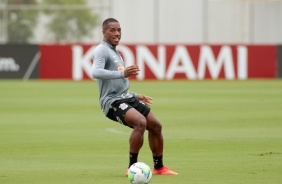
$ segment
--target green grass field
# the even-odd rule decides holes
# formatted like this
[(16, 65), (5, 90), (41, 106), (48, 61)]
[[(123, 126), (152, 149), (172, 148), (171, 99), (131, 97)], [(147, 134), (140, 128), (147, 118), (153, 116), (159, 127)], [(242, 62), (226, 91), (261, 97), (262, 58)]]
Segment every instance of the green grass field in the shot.
[[(153, 176), (150, 183), (157, 184), (262, 184), (270, 183), (275, 184), (282, 183), (282, 80), (250, 80), (248, 81), (161, 81), (131, 82), (131, 91), (148, 95), (154, 98), (152, 110), (163, 124), (163, 132), (165, 140), (164, 163), (174, 170), (180, 172), (179, 176)], [(35, 80), (27, 81), (1, 80), (0, 85), (0, 184), (7, 184), (112, 184), (125, 184), (130, 182), (124, 175), (128, 162), (128, 140), (131, 130), (105, 118), (99, 107), (98, 98), (98, 90), (95, 81), (74, 82), (70, 81), (39, 81)], [(143, 148), (139, 155), (139, 161), (145, 162), (152, 168), (153, 164), (146, 136)]]

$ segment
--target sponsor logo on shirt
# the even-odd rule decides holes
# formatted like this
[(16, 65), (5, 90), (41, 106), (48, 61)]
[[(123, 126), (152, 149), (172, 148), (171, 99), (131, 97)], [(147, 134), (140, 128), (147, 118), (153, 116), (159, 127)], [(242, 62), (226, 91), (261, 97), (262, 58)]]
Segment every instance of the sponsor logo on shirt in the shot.
[(114, 54), (113, 59), (114, 57), (114, 62), (118, 62), (118, 59)]
[(130, 93), (128, 92), (126, 92), (122, 94), (121, 97), (124, 98), (131, 96), (130, 95)]

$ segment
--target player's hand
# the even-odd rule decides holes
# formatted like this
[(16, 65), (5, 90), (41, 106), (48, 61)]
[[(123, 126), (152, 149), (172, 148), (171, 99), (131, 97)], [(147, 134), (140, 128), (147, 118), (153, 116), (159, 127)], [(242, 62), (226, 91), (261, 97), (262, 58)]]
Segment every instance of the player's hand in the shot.
[(135, 76), (139, 74), (139, 70), (140, 71), (138, 66), (137, 65), (133, 65), (131, 66), (130, 66), (126, 68), (125, 67), (124, 73), (124, 77), (129, 78), (127, 77), (134, 76)]
[(153, 103), (152, 102), (153, 98), (152, 98), (148, 96), (146, 96), (142, 94), (137, 94), (136, 97), (137, 99), (143, 102), (148, 106), (149, 106), (150, 108)]

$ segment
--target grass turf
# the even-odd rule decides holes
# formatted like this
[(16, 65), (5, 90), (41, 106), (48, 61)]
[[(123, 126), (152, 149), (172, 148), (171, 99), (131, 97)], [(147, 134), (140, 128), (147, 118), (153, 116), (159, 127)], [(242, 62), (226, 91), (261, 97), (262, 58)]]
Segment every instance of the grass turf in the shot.
[[(249, 184), (282, 183), (282, 80), (250, 80), (243, 81), (131, 81), (131, 91), (147, 94), (155, 99), (152, 110), (163, 124), (163, 132), (165, 140), (164, 163), (174, 170), (179, 172), (180, 176), (153, 176), (151, 182), (157, 184), (185, 184), (189, 183), (198, 184), (237, 184), (245, 183)], [(70, 81), (25, 81), (1, 80), (0, 88), (0, 183), (43, 184), (49, 184), (104, 183), (130, 183), (124, 175), (128, 162), (128, 140), (131, 130), (104, 117), (98, 103), (98, 90), (95, 81), (74, 82)], [(139, 160), (145, 162), (152, 168), (153, 164), (147, 138), (139, 155)]]

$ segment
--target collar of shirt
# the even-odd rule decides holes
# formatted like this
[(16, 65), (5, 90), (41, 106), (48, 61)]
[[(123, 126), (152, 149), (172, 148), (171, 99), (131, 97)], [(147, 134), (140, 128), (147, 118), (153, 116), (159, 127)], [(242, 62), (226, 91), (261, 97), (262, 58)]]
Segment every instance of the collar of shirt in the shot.
[(109, 47), (114, 50), (116, 50), (116, 47), (103, 40), (102, 42), (103, 44), (108, 46)]

